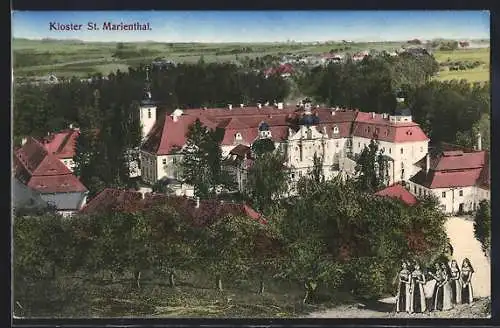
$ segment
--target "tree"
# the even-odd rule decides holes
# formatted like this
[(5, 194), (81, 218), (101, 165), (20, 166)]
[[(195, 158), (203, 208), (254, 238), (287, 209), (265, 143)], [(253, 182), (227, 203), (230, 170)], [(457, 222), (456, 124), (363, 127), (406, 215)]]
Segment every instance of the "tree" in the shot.
[(159, 269), (162, 274), (165, 269), (168, 273), (169, 283), (171, 287), (175, 287), (175, 278), (177, 269), (188, 268), (196, 256), (195, 249), (196, 244), (190, 241), (194, 238), (192, 230), (186, 219), (180, 216), (178, 212), (168, 205), (158, 205), (149, 210), (144, 214), (150, 226), (149, 230), (152, 247), (152, 254), (154, 258), (158, 263)]
[(482, 200), (479, 204), (479, 208), (477, 210), (474, 221), (474, 234), (476, 239), (481, 243), (483, 251), (488, 257), (490, 256), (491, 240), (491, 209), (490, 202), (486, 200)]
[(259, 223), (251, 218), (237, 216), (220, 218), (212, 225), (207, 228), (205, 248), (203, 252), (203, 257), (207, 262), (209, 270), (215, 274), (216, 287), (219, 291), (223, 291), (222, 278), (231, 278), (244, 276), (252, 266), (252, 255), (254, 255), (255, 239), (259, 229)]
[(373, 140), (371, 140), (369, 145), (364, 148), (358, 158), (355, 170), (357, 175), (356, 180), (359, 190), (363, 190), (367, 192), (373, 192), (387, 185), (388, 181), (388, 161), (379, 151), (378, 144)]
[(324, 182), (325, 179), (323, 169), (323, 164), (324, 162), (322, 157), (320, 157), (315, 153), (313, 157), (313, 167), (310, 173), (312, 180), (318, 184), (322, 182)]
[(253, 142), (251, 148), (256, 157), (260, 156), (265, 153), (272, 152), (275, 150), (275, 145), (272, 139), (266, 138), (262, 139), (259, 139)]
[(245, 191), (254, 208), (261, 211), (266, 212), (272, 207), (273, 203), (288, 191), (289, 174), (288, 170), (284, 165), (285, 159), (283, 154), (279, 152), (275, 152), (271, 153), (264, 153), (257, 157), (248, 171), (247, 183)]
[(181, 151), (183, 157), (180, 165), (181, 169), (183, 182), (194, 186), (195, 190), (195, 195), (203, 199), (214, 197), (217, 192), (217, 189), (221, 186), (231, 189), (235, 183), (233, 177), (222, 173), (222, 153), (220, 144), (222, 140), (223, 131), (219, 130), (210, 130), (197, 119), (188, 129), (186, 145)]

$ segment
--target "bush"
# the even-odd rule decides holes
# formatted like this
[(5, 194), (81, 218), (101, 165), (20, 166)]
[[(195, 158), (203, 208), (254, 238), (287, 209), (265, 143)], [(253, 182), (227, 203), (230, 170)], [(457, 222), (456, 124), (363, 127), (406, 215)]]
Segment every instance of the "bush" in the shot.
[(387, 276), (387, 268), (384, 264), (383, 260), (370, 258), (361, 258), (350, 263), (347, 267), (347, 274), (345, 283), (354, 295), (362, 299), (372, 299), (379, 298), (387, 292), (387, 286), (393, 281), (393, 277)]

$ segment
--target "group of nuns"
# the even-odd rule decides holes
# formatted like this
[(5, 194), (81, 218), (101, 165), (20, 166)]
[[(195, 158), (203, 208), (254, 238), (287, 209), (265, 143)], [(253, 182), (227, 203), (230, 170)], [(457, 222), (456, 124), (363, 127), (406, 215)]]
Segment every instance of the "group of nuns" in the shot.
[[(417, 262), (411, 269), (409, 261), (403, 261), (401, 270), (399, 273), (399, 281), (396, 302), (396, 312), (421, 313), (428, 311), (439, 311), (452, 309), (455, 304), (470, 304), (473, 300), (473, 292), (471, 284), (471, 279), (474, 271), (469, 259), (465, 258), (460, 269), (455, 259), (448, 264), (447, 262), (436, 263), (433, 272), (424, 273)], [(427, 281), (432, 279), (436, 281), (431, 299), (427, 303), (424, 287)], [(427, 274), (431, 279), (426, 279)]]

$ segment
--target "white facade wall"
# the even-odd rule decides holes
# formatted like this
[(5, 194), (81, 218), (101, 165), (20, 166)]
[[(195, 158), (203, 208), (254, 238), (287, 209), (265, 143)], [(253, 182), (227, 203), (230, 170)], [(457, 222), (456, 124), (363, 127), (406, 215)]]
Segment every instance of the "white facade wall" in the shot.
[[(384, 141), (378, 141), (379, 149), (384, 151), (384, 154), (392, 158), (393, 160), (393, 165), (391, 165), (389, 175), (391, 184), (401, 181), (406, 181), (419, 172), (421, 168), (414, 165), (417, 162), (424, 158), (428, 152), (428, 145), (429, 141), (408, 142), (402, 143), (392, 143)], [(360, 154), (364, 148), (370, 144), (371, 139), (362, 137), (352, 136), (352, 144), (353, 154)]]
[(142, 135), (143, 140), (149, 133), (153, 127), (156, 122), (157, 117), (157, 110), (156, 106), (150, 105), (143, 105), (141, 106), (140, 107), (140, 119)]
[(287, 160), (287, 164), (292, 170), (292, 180), (297, 181), (301, 177), (307, 175), (314, 166), (314, 154), (323, 158), (323, 173), (326, 179), (330, 179), (338, 174), (338, 167), (342, 158), (344, 158), (347, 152), (348, 138), (337, 138), (333, 139), (327, 137), (314, 126), (309, 127), (301, 126), (300, 130), (296, 132), (291, 131), (287, 141), (283, 144), (286, 151)]
[(442, 211), (448, 214), (458, 213), (460, 209), (464, 212), (474, 211), (481, 200), (485, 199), (489, 200), (490, 191), (475, 186), (429, 189), (420, 185), (411, 182), (406, 185), (409, 191), (416, 196), (423, 196), (428, 194), (432, 194), (439, 200)]

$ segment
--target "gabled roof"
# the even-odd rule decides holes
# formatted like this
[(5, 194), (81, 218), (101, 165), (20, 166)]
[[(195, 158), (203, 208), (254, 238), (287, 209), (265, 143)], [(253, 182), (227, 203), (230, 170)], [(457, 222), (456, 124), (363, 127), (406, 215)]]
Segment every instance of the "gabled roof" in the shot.
[(461, 149), (456, 146), (451, 150), (448, 149), (430, 153), (429, 165), (429, 172), (426, 174), (426, 161), (425, 157), (416, 164), (423, 169), (409, 180), (413, 182), (428, 188), (446, 188), (455, 187), (478, 186), (489, 189), (490, 181), (489, 153), (486, 151), (476, 151), (468, 149)]
[(131, 190), (125, 190), (109, 188), (105, 188), (87, 203), (79, 212), (86, 214), (114, 211), (120, 206), (126, 204), (131, 207), (139, 207), (142, 200), (142, 194), (139, 192)]
[(196, 208), (196, 201), (185, 197), (170, 196), (162, 194), (146, 194), (144, 200), (141, 193), (131, 190), (122, 190), (110, 188), (106, 188), (92, 199), (81, 209), (80, 213), (85, 214), (90, 214), (104, 212), (133, 212), (161, 204), (166, 204), (170, 205), (174, 208), (182, 215), (191, 221), (195, 225), (202, 226), (214, 223), (214, 219), (219, 219), (231, 215), (243, 215), (255, 220), (263, 224), (268, 223), (261, 215), (246, 204), (242, 203), (223, 203), (217, 200), (201, 200)]
[(391, 122), (381, 114), (377, 114), (362, 112), (358, 112), (353, 128), (353, 135), (355, 136), (396, 143), (426, 141), (430, 140), (417, 123), (413, 122), (395, 123)]
[(383, 189), (375, 193), (375, 195), (380, 196), (389, 197), (399, 199), (408, 205), (414, 205), (418, 203), (418, 201), (416, 197), (408, 191), (405, 187), (398, 183), (399, 184), (394, 184)]
[(159, 155), (166, 155), (171, 153), (174, 149), (183, 147), (186, 142), (186, 136), (189, 130), (190, 125), (194, 123), (198, 118), (201, 122), (201, 123), (211, 129), (215, 129), (217, 125), (206, 118), (202, 116), (198, 117), (193, 115), (182, 115), (178, 117), (176, 122), (169, 114), (166, 114), (154, 125), (147, 139), (141, 148), (145, 151)]
[(61, 159), (72, 158), (75, 156), (75, 148), (78, 137), (80, 133), (80, 129), (68, 129), (60, 132), (51, 134), (41, 140), (41, 142), (47, 150), (50, 153)]
[(43, 145), (33, 138), (29, 137), (24, 145), (15, 152), (14, 161), (14, 172), (17, 179), (29, 187), (34, 189), (42, 193), (83, 192), (87, 192), (87, 189), (60, 160), (46, 150)]
[(469, 169), (461, 171), (431, 171), (427, 174), (425, 170), (422, 170), (410, 179), (410, 181), (423, 186), (430, 189), (441, 188), (463, 187), (474, 186), (476, 185), (479, 179), (482, 169), (478, 168), (479, 169)]

